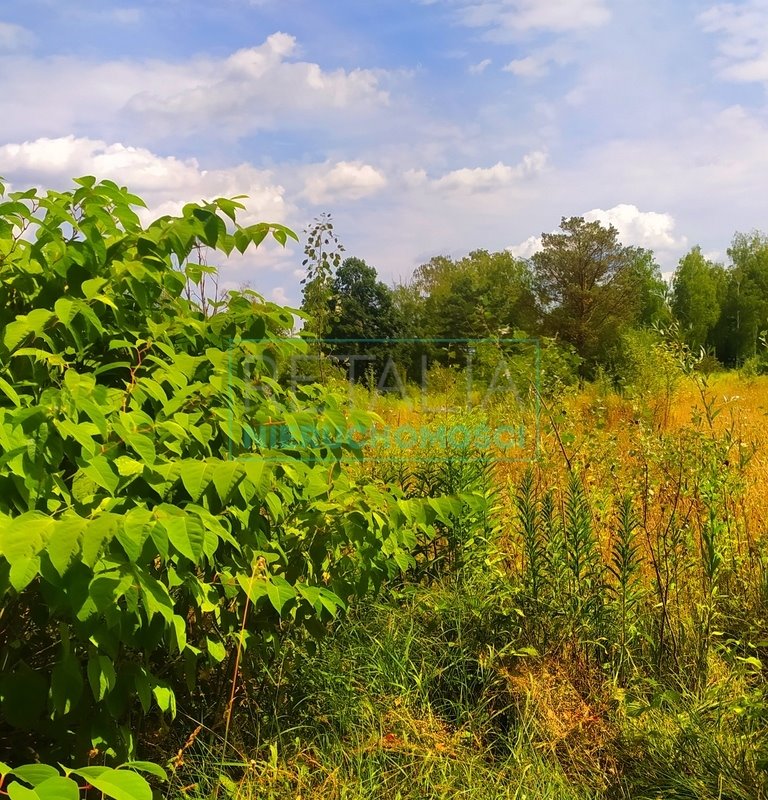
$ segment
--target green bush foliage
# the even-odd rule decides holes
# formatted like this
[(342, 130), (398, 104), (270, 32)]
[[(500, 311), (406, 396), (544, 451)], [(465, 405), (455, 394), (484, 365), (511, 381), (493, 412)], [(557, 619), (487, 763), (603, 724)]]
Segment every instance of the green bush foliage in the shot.
[[(338, 461), (356, 445), (341, 434), (372, 424), (369, 414), (348, 410), (344, 396), (316, 385), (292, 388), (274, 380), (274, 366), (306, 351), (303, 340), (285, 338), (294, 321), (290, 312), (248, 292), (236, 292), (205, 309), (190, 299), (211, 269), (197, 256), (202, 248), (224, 255), (257, 246), (269, 235), (283, 245), (294, 234), (278, 224), (238, 225), (239, 202), (223, 199), (185, 206), (181, 214), (143, 225), (135, 211), (143, 202), (112, 182), (81, 177), (70, 192), (0, 192), (0, 666), (0, 737), (12, 751), (28, 744), (36, 753), (74, 764), (94, 747), (102, 757), (132, 757), (141, 732), (174, 717), (178, 694), (192, 691), (203, 668), (211, 681), (231, 680), (235, 644), (251, 658), (279, 645), (280, 626), (287, 621), (316, 635), (352, 597), (376, 587), (386, 576), (409, 566), (416, 536), (428, 530), (437, 512), (374, 483), (342, 474)], [(279, 451), (265, 445), (258, 429), (277, 423), (292, 431), (292, 445)], [(307, 425), (342, 444), (308, 441)]]

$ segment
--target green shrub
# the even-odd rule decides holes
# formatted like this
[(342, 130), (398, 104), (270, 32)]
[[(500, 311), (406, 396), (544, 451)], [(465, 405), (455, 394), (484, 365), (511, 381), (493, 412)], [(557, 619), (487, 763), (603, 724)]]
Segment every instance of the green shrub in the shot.
[[(338, 460), (357, 445), (343, 439), (349, 429), (369, 427), (371, 416), (348, 409), (343, 396), (315, 385), (292, 389), (272, 379), (273, 366), (307, 350), (303, 341), (284, 338), (293, 323), (291, 312), (248, 292), (232, 292), (225, 303), (202, 305), (191, 300), (211, 269), (194, 258), (202, 247), (225, 254), (259, 245), (269, 234), (283, 245), (292, 233), (278, 224), (237, 225), (238, 202), (225, 199), (185, 206), (180, 217), (162, 217), (144, 228), (134, 210), (142, 201), (111, 182), (82, 177), (71, 192), (0, 192), (0, 583), (0, 739), (70, 763), (94, 748), (106, 756), (132, 756), (139, 736), (174, 716), (178, 696), (192, 691), (203, 667), (212, 686), (232, 679), (235, 644), (250, 659), (279, 646), (283, 620), (318, 634), (351, 597), (376, 587), (385, 576), (408, 566), (417, 530), (427, 530), (437, 511), (341, 473)], [(291, 432), (291, 442), (280, 450), (265, 444), (259, 430), (277, 424)], [(308, 428), (329, 439), (310, 440)]]

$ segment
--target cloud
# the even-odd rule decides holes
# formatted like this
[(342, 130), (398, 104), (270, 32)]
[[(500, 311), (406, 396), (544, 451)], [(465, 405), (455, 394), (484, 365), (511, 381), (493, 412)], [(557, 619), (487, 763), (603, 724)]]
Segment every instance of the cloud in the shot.
[(7, 177), (19, 185), (25, 182), (59, 187), (68, 186), (72, 177), (89, 174), (119, 182), (144, 199), (150, 207), (149, 216), (179, 213), (186, 202), (247, 193), (244, 222), (260, 220), (284, 221), (293, 210), (284, 197), (284, 188), (275, 182), (271, 171), (258, 170), (246, 164), (225, 169), (211, 170), (201, 169), (196, 159), (182, 159), (171, 156), (159, 156), (147, 149), (71, 135), (58, 138), (42, 138), (28, 142), (0, 146), (0, 162)]
[(27, 29), (19, 25), (0, 21), (0, 53), (20, 50), (31, 46), (35, 41), (35, 36)]
[[(43, 138), (18, 144), (0, 145), (0, 160), (5, 174), (17, 189), (35, 185), (59, 189), (71, 188), (71, 177), (88, 174), (111, 179), (138, 195), (147, 203), (148, 209), (138, 211), (145, 224), (161, 215), (178, 215), (186, 203), (247, 194), (240, 202), (247, 208), (238, 214), (238, 221), (245, 225), (263, 221), (287, 224), (297, 229), (298, 212), (294, 205), (286, 200), (286, 191), (269, 170), (259, 170), (248, 164), (219, 169), (203, 169), (197, 160), (158, 155), (147, 149), (81, 137), (68, 136), (52, 139)], [(242, 285), (269, 284), (273, 273), (291, 272), (300, 261), (294, 245), (283, 248), (268, 238), (258, 248), (241, 255), (235, 252), (228, 259), (219, 254), (222, 288), (237, 288)]]
[(234, 126), (242, 130), (270, 127), (278, 119), (284, 124), (283, 114), (300, 110), (305, 124), (308, 112), (350, 108), (361, 110), (372, 105), (386, 104), (388, 97), (378, 86), (378, 78), (372, 71), (359, 69), (348, 72), (342, 69), (326, 72), (317, 64), (287, 60), (296, 52), (296, 38), (283, 33), (277, 33), (268, 37), (263, 45), (238, 51), (221, 61), (202, 60), (184, 67), (184, 76), (179, 75), (177, 68), (170, 68), (176, 80), (167, 84), (157, 80), (128, 100), (127, 110), (160, 119), (184, 120), (193, 125), (198, 118)]
[(561, 39), (546, 46), (541, 47), (532, 53), (524, 57), (515, 59), (507, 63), (502, 69), (519, 77), (528, 78), (536, 78), (543, 77), (549, 74), (553, 66), (561, 67), (572, 63), (577, 60), (575, 53), (570, 45)]
[(430, 179), (425, 170), (410, 170), (405, 175), (405, 183), (414, 188), (424, 187), (437, 191), (468, 193), (489, 192), (509, 186), (536, 175), (543, 171), (547, 164), (547, 155), (542, 151), (534, 151), (525, 155), (519, 164), (512, 166), (500, 161), (491, 167), (462, 168), (451, 171), (438, 178)]
[[(639, 219), (632, 232), (631, 214), (612, 213), (613, 220), (621, 223), (624, 243), (652, 246), (662, 270), (670, 273), (691, 244), (700, 244), (704, 251), (725, 250), (735, 230), (765, 229), (765, 203), (758, 202), (768, 181), (768, 123), (762, 113), (735, 106), (717, 113), (708, 102), (704, 108), (668, 113), (667, 125), (638, 130), (617, 126), (610, 132), (601, 128), (588, 142), (547, 141), (553, 157), (535, 177), (509, 181), (509, 170), (497, 170), (504, 180), (480, 192), (464, 187), (437, 190), (435, 183), (458, 169), (465, 184), (475, 168), (488, 169), (500, 159), (497, 122), (489, 116), (481, 138), (452, 139), (446, 147), (419, 150), (418, 163), (406, 163), (415, 156), (398, 151), (390, 160), (380, 159), (391, 179), (387, 189), (367, 202), (352, 204), (334, 216), (348, 252), (366, 259), (387, 280), (407, 281), (413, 269), (435, 255), (444, 254), (460, 257), (473, 249), (501, 250), (512, 244), (517, 255), (529, 257), (535, 250), (538, 233), (556, 228), (561, 217), (601, 210), (610, 212), (621, 205), (636, 206)], [(506, 152), (512, 147), (528, 146), (533, 151), (544, 149), (538, 129), (527, 132), (528, 143), (519, 138), (504, 140)], [(498, 119), (508, 122), (509, 110), (505, 103)], [(481, 152), (493, 153), (495, 157), (483, 162)], [(516, 164), (507, 157), (502, 159), (502, 166)]]
[(511, 73), (519, 77), (542, 77), (549, 73), (548, 60), (532, 56), (529, 56), (511, 61), (503, 67), (503, 71)]
[(511, 246), (506, 248), (515, 258), (528, 259), (538, 252), (542, 249), (542, 238), (539, 236), (531, 236), (520, 244)]
[(487, 58), (477, 63), (469, 66), (468, 69), (469, 74), (474, 75), (479, 75), (483, 73), (492, 62), (491, 58)]
[(586, 221), (598, 221), (605, 225), (614, 225), (623, 244), (661, 251), (678, 250), (687, 246), (687, 237), (675, 235), (676, 220), (670, 214), (650, 211), (646, 212), (640, 211), (637, 206), (629, 204), (620, 204), (606, 210), (597, 208), (587, 212), (583, 215)]
[(284, 287), (278, 286), (272, 289), (269, 296), (272, 301), (281, 305), (293, 305), (293, 299), (288, 296)]
[(380, 191), (387, 185), (387, 178), (381, 171), (370, 165), (359, 161), (341, 161), (334, 164), (328, 163), (312, 168), (306, 180), (303, 196), (316, 205), (335, 200), (358, 200)]
[[(593, 209), (580, 215), (588, 222), (598, 221), (606, 227), (612, 225), (618, 232), (621, 243), (625, 245), (646, 248), (665, 255), (685, 249), (687, 245), (687, 237), (675, 235), (676, 220), (670, 214), (650, 211), (646, 212), (640, 210), (637, 206), (629, 204), (619, 204), (609, 209)], [(506, 248), (513, 256), (528, 259), (543, 248), (542, 236), (532, 236), (520, 243)]]
[[(20, 187), (29, 182), (61, 185), (73, 175), (100, 172), (130, 186), (157, 208), (169, 209), (187, 199), (247, 192), (256, 196), (254, 217), (284, 221), (298, 231), (313, 215), (313, 202), (330, 204), (347, 251), (364, 257), (386, 276), (406, 278), (419, 259), (441, 252), (461, 255), (476, 247), (500, 249), (513, 242), (526, 255), (536, 246), (536, 234), (554, 227), (562, 215), (615, 210), (619, 201), (643, 214), (669, 212), (676, 225), (657, 227), (655, 236), (676, 264), (670, 238), (680, 246), (682, 230), (706, 250), (724, 249), (734, 229), (765, 225), (765, 205), (757, 202), (768, 179), (768, 128), (763, 111), (736, 107), (720, 112), (724, 97), (701, 74), (701, 36), (686, 36), (692, 21), (666, 7), (649, 16), (641, 4), (614, 20), (608, 33), (577, 17), (534, 28), (532, 13), (562, 13), (573, 4), (440, 0), (418, 18), (464, 12), (471, 3), (517, 15), (444, 35), (471, 40), (460, 60), (429, 61), (426, 52), (388, 52), (386, 63), (424, 57), (424, 67), (402, 83), (392, 71), (336, 69), (336, 64), (370, 65), (363, 35), (353, 49), (322, 56), (303, 56), (298, 44), (322, 50), (317, 39), (278, 34), (236, 53), (214, 28), (209, 39), (195, 39), (209, 54), (126, 59), (127, 43), (103, 64), (77, 56), (0, 56), (0, 141), (35, 144), (20, 182), (21, 154), (0, 150), (0, 172)], [(277, 283), (290, 292), (301, 257), (283, 256), (280, 273), (262, 267), (262, 250), (255, 254), (253, 272), (265, 294)], [(529, 85), (514, 75), (551, 71), (547, 86)], [(503, 51), (476, 39), (502, 34), (517, 44)], [(586, 85), (580, 107), (564, 100), (572, 89)], [(655, 234), (635, 221), (637, 239), (648, 246)], [(42, 144), (71, 133), (74, 145), (47, 147)], [(574, 69), (560, 69), (554, 49), (573, 59)], [(479, 80), (466, 73), (492, 57)], [(670, 55), (678, 52), (681, 71), (669, 73)], [(455, 92), (465, 83), (477, 90), (470, 95)], [(497, 73), (507, 61), (515, 65), (505, 77)], [(724, 31), (714, 31), (718, 45), (727, 41)], [(151, 37), (140, 51), (153, 53)], [(255, 134), (237, 147), (231, 140)], [(55, 175), (44, 163), (61, 164)], [(251, 159), (269, 169), (239, 163)], [(79, 52), (99, 52), (95, 43)], [(756, 95), (742, 92), (745, 104)], [(736, 48), (729, 59), (744, 58)]]
[(489, 39), (505, 40), (533, 32), (564, 33), (603, 26), (610, 18), (610, 12), (604, 0), (530, 0), (460, 0), (457, 15), (458, 22), (468, 27), (487, 29)]
[(759, 82), (768, 83), (768, 4), (763, 0), (746, 0), (741, 3), (725, 3), (712, 6), (698, 16), (698, 21), (704, 31), (722, 36), (718, 48), (719, 56), (715, 63), (719, 74), (722, 78), (738, 82)]
[(370, 113), (386, 107), (390, 97), (380, 82), (385, 73), (364, 69), (323, 70), (318, 64), (296, 59), (297, 39), (284, 33), (273, 33), (259, 46), (242, 49), (222, 58), (198, 56), (179, 62), (156, 60), (115, 60), (96, 64), (73, 56), (52, 56), (41, 58), (7, 57), (0, 66), (0, 113), (6, 137), (55, 136), (67, 132), (113, 138), (128, 136), (146, 142), (159, 137), (178, 139), (206, 132), (233, 138), (268, 129), (306, 129), (309, 122), (315, 128), (337, 128), (342, 120), (349, 125), (366, 123)]

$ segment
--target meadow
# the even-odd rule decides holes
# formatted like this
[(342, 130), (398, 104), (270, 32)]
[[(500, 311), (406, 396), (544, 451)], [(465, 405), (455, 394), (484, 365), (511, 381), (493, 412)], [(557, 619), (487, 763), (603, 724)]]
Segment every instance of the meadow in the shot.
[[(432, 460), (418, 460), (413, 451), (357, 466), (417, 497), (473, 492), (490, 500), (481, 512), (469, 509), (424, 546), (414, 568), (375, 597), (356, 605), (310, 656), (297, 639), (253, 682), (240, 684), (226, 756), (216, 732), (187, 723), (195, 741), (181, 744), (171, 793), (206, 798), (226, 770), (223, 786), (229, 796), (241, 798), (751, 798), (768, 797), (768, 726), (764, 664), (768, 643), (765, 505), (768, 379), (731, 372), (712, 375), (680, 372), (665, 390), (620, 391), (599, 381), (561, 394), (544, 410), (537, 459), (495, 462), (478, 452), (443, 452)], [(402, 400), (373, 399), (379, 413), (392, 424), (428, 422)], [(503, 403), (485, 412), (503, 422)]]
[[(396, 393), (371, 379), (349, 381), (310, 325), (297, 336), (293, 312), (246, 290), (210, 297), (217, 270), (205, 258), (299, 237), (280, 224), (239, 225), (240, 202), (220, 197), (144, 225), (135, 210), (143, 201), (112, 182), (83, 177), (68, 192), (0, 192), (0, 791), (14, 800), (265, 798), (642, 798), (754, 800), (768, 796), (766, 501), (766, 363), (754, 328), (739, 370), (724, 371), (686, 336), (683, 324), (605, 326), (573, 332), (585, 355), (560, 338), (469, 337), (477, 384), (457, 362), (460, 340), (383, 337), (414, 368), (429, 348), (436, 357), (422, 383), (405, 381)], [(332, 317), (331, 264), (318, 255), (309, 295)], [(526, 264), (482, 255), (462, 265), (492, 286), (494, 262), (526, 281)], [(595, 282), (594, 299), (626, 311), (627, 285)], [(296, 362), (318, 362), (316, 377), (295, 381)], [(371, 270), (347, 264), (370, 281), (348, 281), (371, 297)], [(589, 235), (614, 240), (617, 232), (587, 227)], [(514, 380), (496, 392), (500, 365)], [(381, 337), (365, 357), (381, 363)]]

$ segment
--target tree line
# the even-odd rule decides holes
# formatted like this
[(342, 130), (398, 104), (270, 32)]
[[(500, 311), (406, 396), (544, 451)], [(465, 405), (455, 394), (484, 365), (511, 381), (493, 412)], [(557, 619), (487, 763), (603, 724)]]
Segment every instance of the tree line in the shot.
[[(308, 230), (302, 310), (308, 315), (307, 329), (327, 342), (327, 352), (346, 349), (332, 340), (367, 340), (366, 349), (375, 357), (378, 342), (405, 341), (422, 340), (499, 339), (509, 337), (545, 337), (574, 357), (581, 377), (592, 377), (600, 370), (613, 371), (621, 361), (622, 343), (628, 331), (653, 328), (664, 335), (673, 335), (697, 352), (702, 351), (726, 366), (739, 366), (750, 360), (762, 365), (768, 317), (768, 236), (760, 232), (737, 233), (728, 251), (727, 265), (709, 260), (696, 245), (681, 259), (671, 282), (665, 281), (652, 250), (622, 244), (617, 228), (579, 217), (562, 218), (558, 231), (542, 234), (541, 249), (529, 259), (518, 258), (507, 251), (476, 250), (459, 259), (438, 255), (416, 269), (409, 281), (391, 288), (379, 279), (376, 269), (357, 257), (342, 258), (343, 247), (334, 233), (331, 217), (325, 214)], [(444, 363), (451, 363), (451, 349), (446, 347), (439, 354)]]

